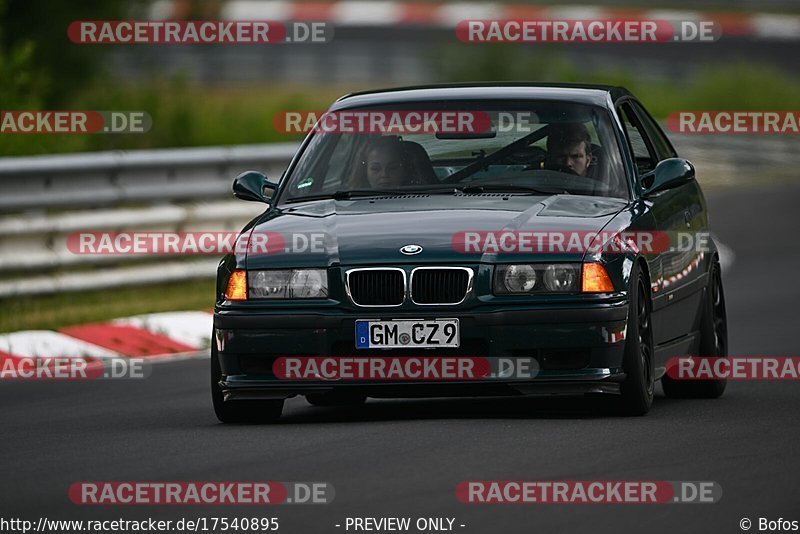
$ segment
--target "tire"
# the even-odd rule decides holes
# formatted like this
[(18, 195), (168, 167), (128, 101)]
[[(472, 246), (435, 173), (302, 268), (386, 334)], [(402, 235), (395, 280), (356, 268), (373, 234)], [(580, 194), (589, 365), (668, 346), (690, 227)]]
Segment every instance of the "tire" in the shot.
[(629, 310), (623, 361), (623, 369), (626, 374), (626, 379), (621, 385), (621, 395), (618, 401), (619, 411), (625, 415), (637, 416), (646, 414), (651, 408), (654, 395), (654, 357), (652, 327), (651, 304), (648, 281), (641, 273), (637, 263), (631, 272), (631, 281), (629, 295)]
[(224, 401), (222, 390), (219, 384), (222, 377), (218, 354), (212, 337), (211, 362), (211, 393), (214, 410), (217, 417), (222, 423), (238, 423), (242, 424), (253, 423), (267, 423), (276, 422), (280, 418), (284, 403), (284, 399), (274, 400), (250, 400)]
[(330, 406), (355, 406), (364, 404), (366, 401), (366, 396), (362, 395), (352, 395), (329, 393), (324, 393), (320, 394), (312, 394), (306, 395), (306, 399), (311, 405), (323, 407)]
[[(727, 323), (724, 294), (721, 277), (721, 268), (716, 261), (711, 268), (710, 281), (703, 303), (703, 314), (701, 318), (700, 331), (699, 356), (727, 357), (728, 353), (727, 330)], [(727, 379), (709, 380), (677, 380), (665, 375), (662, 379), (662, 387), (666, 396), (672, 398), (718, 398), (724, 393), (727, 383)]]

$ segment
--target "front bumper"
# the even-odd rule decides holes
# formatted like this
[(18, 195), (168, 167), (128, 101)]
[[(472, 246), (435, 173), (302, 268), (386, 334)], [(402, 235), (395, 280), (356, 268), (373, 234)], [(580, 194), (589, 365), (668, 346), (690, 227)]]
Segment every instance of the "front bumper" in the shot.
[[(626, 299), (615, 302), (559, 309), (550, 307), (537, 308), (458, 311), (443, 309), (416, 311), (353, 311), (297, 312), (287, 314), (285, 310), (261, 310), (257, 312), (217, 308), (214, 318), (214, 338), (222, 372), (221, 386), (226, 400), (285, 398), (300, 394), (336, 392), (379, 397), (412, 397), (610, 393), (617, 393), (624, 378), (622, 363), (628, 306)], [(535, 360), (539, 370), (534, 376), (506, 378), (489, 377), (476, 380), (368, 380), (287, 380), (276, 377), (271, 366), (278, 357), (349, 357), (353, 356), (481, 357), (493, 362), (503, 359), (527, 358)], [(360, 319), (405, 319), (459, 318), (462, 343), (458, 349), (408, 349), (356, 350), (355, 345), (355, 320)]]

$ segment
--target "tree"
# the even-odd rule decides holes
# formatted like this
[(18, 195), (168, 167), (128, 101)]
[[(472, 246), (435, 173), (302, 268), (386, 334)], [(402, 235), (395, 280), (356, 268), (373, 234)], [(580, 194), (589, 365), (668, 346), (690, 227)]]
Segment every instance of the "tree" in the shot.
[[(123, 18), (136, 5), (124, 0), (82, 0), (78, 2), (49, 2), (41, 0), (0, 0), (0, 72), (5, 86), (10, 80), (12, 88), (3, 87), (0, 91), (17, 92), (17, 97), (30, 98), (42, 106), (52, 108), (69, 102), (70, 98), (88, 84), (102, 69), (104, 56), (109, 46), (91, 46), (75, 44), (69, 41), (66, 30), (73, 20), (102, 20)], [(3, 108), (8, 109), (16, 99), (11, 96), (10, 100), (3, 99)]]

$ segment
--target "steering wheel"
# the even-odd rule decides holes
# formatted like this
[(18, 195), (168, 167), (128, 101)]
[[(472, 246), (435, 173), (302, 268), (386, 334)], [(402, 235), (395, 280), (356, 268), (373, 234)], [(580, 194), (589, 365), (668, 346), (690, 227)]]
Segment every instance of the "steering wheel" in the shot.
[(589, 175), (585, 176), (580, 175), (572, 169), (565, 165), (552, 162), (548, 162), (545, 168), (546, 170), (558, 172), (570, 175), (572, 177), (576, 177), (577, 179), (570, 179), (579, 187), (582, 185), (591, 187), (591, 192), (586, 194), (591, 194), (601, 196), (607, 196), (613, 189), (607, 184), (600, 181), (594, 177)]
[(539, 147), (535, 146), (528, 146), (514, 151), (503, 158), (503, 161), (516, 165), (522, 165), (537, 166), (546, 159), (546, 151)]
[(559, 172), (575, 176), (579, 176), (582, 178), (587, 178), (582, 176), (581, 176), (575, 171), (567, 165), (551, 162), (546, 162), (545, 167), (543, 167), (547, 170)]

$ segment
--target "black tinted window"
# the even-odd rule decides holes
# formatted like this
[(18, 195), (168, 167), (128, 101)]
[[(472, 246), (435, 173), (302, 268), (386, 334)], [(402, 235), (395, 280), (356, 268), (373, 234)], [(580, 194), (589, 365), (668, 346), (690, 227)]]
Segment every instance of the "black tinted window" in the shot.
[(646, 134), (636, 116), (633, 112), (629, 103), (624, 103), (619, 109), (620, 118), (623, 120), (625, 131), (634, 157), (639, 174), (643, 174), (653, 170), (657, 164), (658, 160), (647, 139)]
[(674, 149), (659, 127), (646, 111), (637, 102), (631, 102), (632, 106), (641, 122), (643, 127), (651, 141), (658, 160), (659, 161), (677, 156)]

